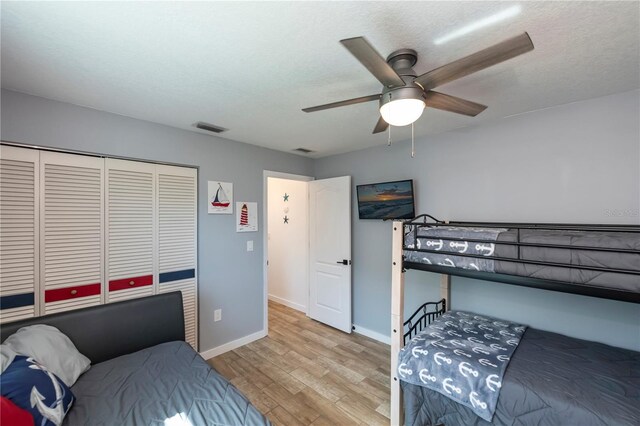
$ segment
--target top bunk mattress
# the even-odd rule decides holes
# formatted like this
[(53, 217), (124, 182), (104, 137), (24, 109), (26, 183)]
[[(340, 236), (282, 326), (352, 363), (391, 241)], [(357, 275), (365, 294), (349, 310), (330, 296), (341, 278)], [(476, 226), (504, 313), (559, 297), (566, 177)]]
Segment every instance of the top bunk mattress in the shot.
[[(405, 261), (422, 264), (445, 266), (578, 284), (616, 289), (640, 294), (640, 233), (634, 232), (592, 231), (538, 229), (523, 229), (444, 226), (415, 226), (412, 231), (405, 234), (404, 249)], [(620, 272), (635, 271), (637, 274)], [(542, 261), (546, 264), (535, 264)], [(544, 246), (528, 246), (527, 244)]]

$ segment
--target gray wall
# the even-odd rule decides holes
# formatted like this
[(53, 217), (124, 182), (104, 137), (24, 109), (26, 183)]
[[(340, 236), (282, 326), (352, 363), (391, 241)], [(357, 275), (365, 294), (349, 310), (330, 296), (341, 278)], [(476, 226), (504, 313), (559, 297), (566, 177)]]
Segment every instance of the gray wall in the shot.
[[(429, 213), (440, 219), (532, 222), (639, 223), (640, 195), (640, 92), (632, 91), (515, 116), (478, 126), (428, 137), (418, 141), (416, 159), (409, 158), (410, 144), (405, 142), (320, 159), (315, 162), (315, 177), (320, 178), (351, 174), (355, 184), (413, 178), (417, 193), (417, 213)], [(452, 307), (507, 318), (543, 329), (640, 350), (640, 305), (453, 277)], [(353, 228), (354, 324), (386, 335), (390, 333), (390, 292), (391, 224), (378, 221), (358, 220), (354, 193)], [(423, 301), (439, 298), (439, 275), (409, 270), (406, 279), (406, 312), (410, 313)], [(429, 120), (428, 109), (421, 119)]]
[[(461, 220), (585, 222), (610, 223), (640, 223), (640, 164), (639, 91), (634, 91), (530, 113), (417, 141), (417, 157), (411, 160), (406, 142), (315, 160), (315, 174), (318, 178), (352, 174), (355, 184), (410, 178), (415, 179), (419, 212), (428, 212), (439, 218)], [(262, 169), (314, 176), (314, 163), (304, 158), (63, 103), (2, 90), (1, 138), (5, 140), (142, 159), (175, 162), (199, 166), (199, 190), (200, 348), (205, 351), (262, 329), (262, 233), (235, 234), (234, 216), (206, 214), (206, 181), (218, 179), (234, 182), (235, 200), (262, 202)], [(453, 279), (453, 307), (517, 320), (541, 328), (640, 350), (640, 305), (457, 278)], [(391, 225), (377, 221), (359, 221), (354, 207), (353, 230), (354, 324), (389, 336)], [(438, 275), (411, 271), (407, 272), (407, 313), (423, 300), (438, 298)], [(223, 308), (223, 322), (213, 323), (213, 309)], [(244, 251), (248, 239), (254, 239), (254, 253)], [(421, 119), (430, 119), (428, 110)]]
[[(147, 122), (9, 91), (2, 90), (1, 103), (1, 136), (2, 140), (126, 157), (177, 163), (199, 166), (199, 263), (200, 351), (206, 350), (259, 331), (263, 326), (263, 288), (262, 269), (263, 250), (262, 237), (263, 217), (259, 217), (259, 233), (235, 233), (235, 215), (207, 215), (207, 180), (222, 180), (234, 183), (234, 199), (238, 201), (257, 201), (262, 213), (263, 169), (311, 176), (313, 161), (297, 156)], [(223, 309), (223, 321), (213, 323), (213, 310), (219, 308)], [(254, 240), (254, 252), (246, 252), (246, 240)]]

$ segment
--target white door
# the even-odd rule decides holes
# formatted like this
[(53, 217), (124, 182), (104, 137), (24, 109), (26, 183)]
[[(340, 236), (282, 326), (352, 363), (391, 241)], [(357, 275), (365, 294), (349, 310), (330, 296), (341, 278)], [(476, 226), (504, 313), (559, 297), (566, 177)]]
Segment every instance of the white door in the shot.
[(311, 318), (346, 332), (350, 334), (352, 325), (351, 300), (351, 176), (340, 177), (313, 181), (309, 182), (309, 198), (310, 274), (309, 314)]
[(192, 168), (163, 165), (156, 165), (156, 178), (158, 237), (157, 241), (158, 247), (158, 279), (153, 281), (158, 283), (157, 293), (164, 293), (174, 291), (182, 291), (185, 326), (185, 334), (186, 340), (194, 349), (198, 348), (197, 250), (197, 170)]
[(44, 296), (44, 303), (40, 313), (44, 315), (98, 305), (104, 303), (104, 225), (104, 159), (96, 157), (43, 151), (40, 154), (40, 286), (40, 294)]
[(154, 294), (154, 279), (156, 225), (155, 192), (154, 183), (156, 164), (107, 158), (105, 162), (105, 198), (106, 256), (105, 268), (106, 280), (105, 298), (107, 303), (148, 296)]
[(2, 302), (0, 306), (0, 323), (4, 323), (37, 316), (40, 297), (39, 290), (39, 195), (39, 151), (31, 149), (0, 145), (0, 295)]

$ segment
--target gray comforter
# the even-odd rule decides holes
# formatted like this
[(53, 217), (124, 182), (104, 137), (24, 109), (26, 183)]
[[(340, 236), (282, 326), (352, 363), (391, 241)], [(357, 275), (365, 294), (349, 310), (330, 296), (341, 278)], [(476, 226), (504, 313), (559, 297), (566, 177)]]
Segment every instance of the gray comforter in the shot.
[(567, 337), (562, 335), (529, 328), (525, 333), (506, 370), (492, 423), (487, 422), (473, 413), (471, 409), (455, 402), (439, 393), (424, 387), (401, 382), (404, 394), (405, 425), (483, 426), (487, 425), (588, 426), (592, 425), (605, 426), (627, 425), (636, 426), (640, 424), (640, 353), (597, 343)]
[[(604, 286), (634, 292), (640, 292), (640, 276), (636, 275), (544, 266), (501, 261), (495, 261), (495, 272), (573, 283), (580, 283), (595, 286)], [(521, 247), (521, 259), (548, 261), (578, 266), (593, 266), (640, 271), (640, 254), (572, 249), (557, 249), (533, 247)], [(612, 248), (640, 250), (640, 235), (631, 233), (610, 232), (551, 231), (549, 230), (521, 230), (520, 242), (553, 245), (563, 245), (579, 247)], [(517, 258), (517, 247), (496, 244), (496, 257)], [(499, 234), (497, 241), (510, 242), (517, 240), (516, 230), (509, 230)]]
[(173, 424), (212, 425), (269, 425), (268, 420), (234, 387), (214, 370), (186, 343), (177, 341), (162, 344), (94, 365), (90, 370), (82, 375), (72, 388), (77, 400), (66, 417), (63, 425), (169, 425)]

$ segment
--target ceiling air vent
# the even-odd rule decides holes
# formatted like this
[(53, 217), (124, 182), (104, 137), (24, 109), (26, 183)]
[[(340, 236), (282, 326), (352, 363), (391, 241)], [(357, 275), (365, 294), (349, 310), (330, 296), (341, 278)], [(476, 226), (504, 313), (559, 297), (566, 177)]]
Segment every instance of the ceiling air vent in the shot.
[(292, 151), (294, 151), (306, 154), (315, 152), (309, 149), (303, 148), (297, 148)]
[(221, 133), (229, 130), (227, 129), (222, 127), (216, 126), (212, 124), (204, 122), (198, 122), (195, 124), (195, 128), (196, 127), (203, 130), (215, 133)]

